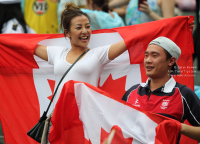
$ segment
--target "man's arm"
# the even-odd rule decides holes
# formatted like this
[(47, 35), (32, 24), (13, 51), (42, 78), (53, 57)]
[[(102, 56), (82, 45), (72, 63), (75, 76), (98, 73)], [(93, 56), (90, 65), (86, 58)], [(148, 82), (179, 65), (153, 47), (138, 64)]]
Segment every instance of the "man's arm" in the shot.
[(199, 143), (200, 141), (200, 127), (196, 127), (184, 124), (182, 124), (182, 129), (181, 127), (180, 133), (193, 139), (198, 141)]
[(183, 120), (188, 120), (189, 123), (194, 126), (200, 126), (200, 101), (196, 94), (190, 89), (189, 88), (185, 86), (186, 87), (181, 88), (180, 91), (182, 95), (182, 98), (184, 109), (182, 120), (185, 121)]
[(185, 120), (187, 119), (188, 121), (192, 126), (186, 124), (182, 124), (182, 129), (181, 127), (180, 133), (193, 139), (196, 140), (200, 141), (200, 101), (196, 94), (190, 89), (188, 87), (184, 87), (179, 91), (181, 91), (184, 107), (184, 111), (183, 120)]

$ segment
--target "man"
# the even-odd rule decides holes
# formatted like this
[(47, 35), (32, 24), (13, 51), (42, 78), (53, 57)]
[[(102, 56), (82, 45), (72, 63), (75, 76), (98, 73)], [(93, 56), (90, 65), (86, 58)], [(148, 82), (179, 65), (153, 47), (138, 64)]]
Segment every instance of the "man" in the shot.
[[(177, 75), (181, 73), (176, 62), (180, 56), (181, 52), (180, 48), (172, 41), (165, 37), (158, 37), (149, 43), (147, 50), (145, 51), (144, 64), (146, 71), (146, 75), (149, 77), (146, 83), (142, 83), (137, 85), (132, 86), (124, 95), (122, 99), (127, 102), (146, 111), (159, 114), (182, 122), (187, 119), (191, 125), (196, 126), (200, 126), (200, 102), (197, 96), (192, 90), (187, 87), (176, 82), (171, 75)], [(181, 133), (189, 137), (200, 141), (200, 127), (194, 127), (183, 124), (180, 133)]]

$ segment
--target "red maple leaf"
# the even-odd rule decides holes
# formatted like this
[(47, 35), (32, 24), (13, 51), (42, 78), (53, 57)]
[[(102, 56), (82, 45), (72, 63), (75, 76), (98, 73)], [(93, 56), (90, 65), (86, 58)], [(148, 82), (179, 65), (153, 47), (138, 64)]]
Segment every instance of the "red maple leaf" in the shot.
[(55, 85), (55, 81), (53, 80), (51, 80), (47, 79), (52, 92), (52, 95), (51, 95), (47, 97), (50, 101), (51, 100), (54, 92)]
[(116, 98), (121, 99), (122, 97), (126, 91), (125, 90), (126, 76), (120, 78), (115, 80), (112, 79), (112, 75), (110, 74), (109, 76), (102, 86), (99, 85), (100, 81), (99, 80), (98, 87), (99, 88), (111, 94), (116, 97)]
[[(124, 136), (123, 136), (121, 128), (117, 128), (119, 129), (115, 129), (116, 131), (112, 140), (111, 144), (132, 144), (133, 140), (133, 138), (124, 138)], [(108, 137), (110, 133), (107, 133), (102, 127), (101, 129), (101, 144), (107, 137), (108, 139)]]
[(84, 144), (92, 144), (90, 140), (91, 139), (87, 140), (85, 137)]

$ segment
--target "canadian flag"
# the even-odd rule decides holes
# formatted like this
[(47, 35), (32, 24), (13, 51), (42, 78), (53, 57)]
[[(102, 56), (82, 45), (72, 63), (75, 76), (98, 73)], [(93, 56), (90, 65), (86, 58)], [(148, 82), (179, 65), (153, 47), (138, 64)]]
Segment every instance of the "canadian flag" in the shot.
[[(39, 118), (46, 109), (54, 90), (55, 80), (53, 69), (53, 66), (33, 55), (35, 48), (37, 44), (48, 46), (60, 46), (71, 47), (68, 39), (61, 34), (1, 34), (0, 37), (0, 119), (3, 127), (5, 144), (6, 143), (10, 144), (37, 143), (25, 134), (38, 122)], [(107, 65), (105, 67), (99, 79), (99, 88), (113, 95), (113, 97), (120, 100), (125, 91), (135, 84), (146, 81), (146, 77), (143, 65), (143, 54), (150, 41), (159, 36), (165, 36), (173, 40), (182, 49), (182, 55), (177, 64), (182, 68), (182, 75), (174, 77), (177, 81), (193, 89), (194, 85), (194, 76), (184, 76), (187, 74), (191, 74), (193, 64), (192, 61), (193, 46), (192, 35), (187, 23), (193, 19), (193, 17), (182, 16), (184, 17), (176, 17), (138, 25), (122, 27), (118, 28), (93, 31), (88, 48), (94, 48), (115, 43), (123, 39), (125, 40), (128, 50)], [(191, 68), (190, 73), (187, 72), (187, 67)], [(53, 108), (51, 106), (50, 112)]]
[[(165, 118), (158, 115), (142, 111), (127, 103), (121, 100), (116, 99), (111, 95), (106, 92), (99, 89), (89, 84), (71, 81), (68, 81), (64, 86), (59, 99), (54, 110), (52, 118), (52, 126), (49, 139), (51, 144), (59, 144), (78, 143), (82, 144), (86, 143), (99, 144), (104, 141), (107, 137), (111, 130), (114, 126), (118, 126), (117, 133), (112, 142), (116, 141), (116, 144), (145, 144), (143, 143), (150, 144), (158, 143), (163, 144), (176, 144), (178, 136), (180, 129), (180, 123), (173, 121), (168, 121), (168, 127), (163, 126), (166, 124)], [(168, 132), (167, 136), (165, 132)]]

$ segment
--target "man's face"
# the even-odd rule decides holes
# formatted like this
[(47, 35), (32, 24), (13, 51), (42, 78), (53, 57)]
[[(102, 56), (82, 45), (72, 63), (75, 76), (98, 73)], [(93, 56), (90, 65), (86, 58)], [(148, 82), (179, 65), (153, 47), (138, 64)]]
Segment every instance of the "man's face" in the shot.
[(171, 65), (170, 63), (170, 59), (168, 60), (166, 60), (166, 54), (164, 50), (164, 49), (157, 45), (151, 44), (151, 46), (150, 44), (145, 52), (144, 62), (144, 66), (146, 71), (146, 75), (151, 78), (161, 78), (167, 75), (168, 75), (169, 67)]

